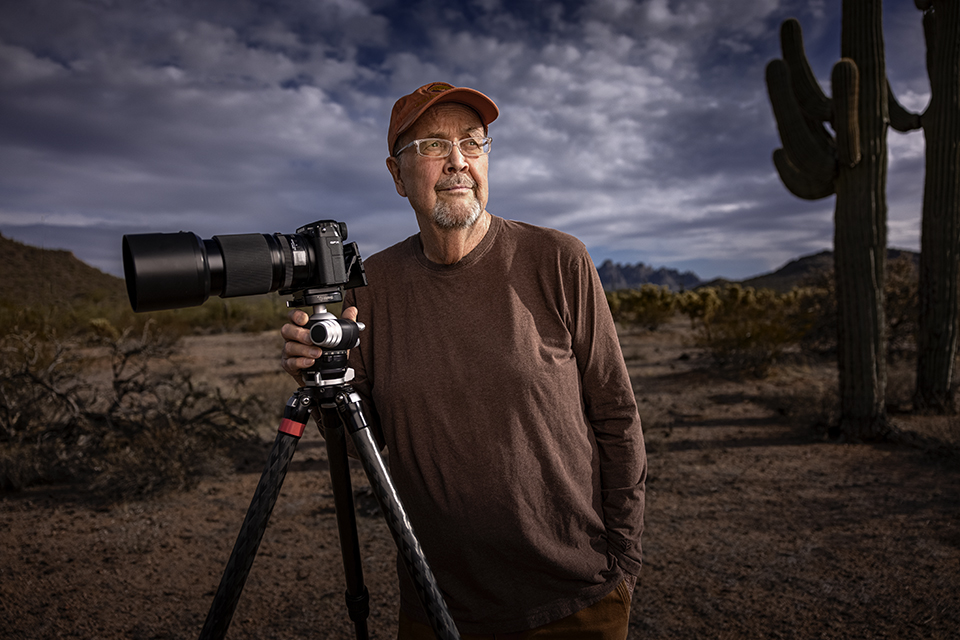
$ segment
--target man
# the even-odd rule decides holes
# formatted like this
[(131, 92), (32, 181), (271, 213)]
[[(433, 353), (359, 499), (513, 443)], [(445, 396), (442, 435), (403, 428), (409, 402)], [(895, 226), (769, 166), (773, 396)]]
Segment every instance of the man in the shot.
[[(349, 358), (371, 422), (379, 425), (386, 442), (392, 477), (453, 617), (464, 638), (626, 638), (630, 598), (640, 568), (646, 458), (635, 398), (597, 272), (582, 243), (566, 234), (500, 218), (487, 213), (488, 125), (500, 114), (495, 104), (481, 92), (434, 82), (399, 100), (393, 109), (388, 136), (387, 165), (399, 194), (407, 198), (417, 217), (420, 233), (364, 260), (369, 286), (348, 291), (344, 317), (363, 320), (367, 327)], [(302, 326), (308, 314), (294, 310), (284, 328), (283, 368), (295, 377), (319, 355)], [(432, 637), (411, 581), (402, 567), (399, 639)]]

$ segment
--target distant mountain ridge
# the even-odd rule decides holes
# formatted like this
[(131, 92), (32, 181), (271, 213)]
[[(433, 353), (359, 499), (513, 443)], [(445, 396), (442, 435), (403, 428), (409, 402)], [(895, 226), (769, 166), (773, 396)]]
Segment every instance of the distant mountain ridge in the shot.
[(598, 274), (605, 290), (636, 289), (645, 284), (652, 284), (660, 286), (666, 286), (672, 291), (678, 291), (695, 288), (702, 283), (699, 277), (691, 271), (680, 272), (679, 270), (662, 267), (655, 269), (641, 262), (633, 265), (615, 263), (608, 259), (598, 267)]
[[(642, 263), (631, 265), (616, 264), (609, 260), (604, 261), (598, 269), (599, 276), (605, 290), (636, 289), (645, 284), (651, 284), (668, 287), (673, 292), (694, 289), (704, 286), (723, 286), (729, 284), (739, 284), (757, 289), (771, 289), (781, 293), (786, 292), (810, 278), (833, 269), (833, 252), (828, 250), (801, 257), (790, 261), (775, 271), (738, 281), (721, 278), (702, 282), (695, 273), (688, 271), (683, 272), (673, 269), (664, 268), (654, 269)], [(904, 256), (909, 257), (915, 264), (919, 264), (919, 253), (903, 249), (889, 248), (887, 258), (888, 262)]]

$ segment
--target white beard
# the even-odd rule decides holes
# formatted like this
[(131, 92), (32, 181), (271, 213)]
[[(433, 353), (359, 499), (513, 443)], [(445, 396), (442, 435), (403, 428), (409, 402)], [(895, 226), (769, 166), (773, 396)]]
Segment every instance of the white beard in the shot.
[(482, 209), (478, 200), (474, 199), (469, 204), (451, 205), (445, 202), (438, 202), (435, 206), (433, 213), (433, 221), (439, 228), (448, 230), (459, 229), (468, 229), (474, 225), (480, 217)]

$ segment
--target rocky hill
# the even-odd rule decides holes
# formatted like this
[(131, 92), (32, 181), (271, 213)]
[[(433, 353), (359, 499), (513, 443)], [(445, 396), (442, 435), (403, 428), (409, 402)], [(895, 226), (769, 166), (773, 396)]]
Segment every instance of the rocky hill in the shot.
[(0, 235), (0, 302), (17, 305), (58, 304), (82, 299), (112, 304), (128, 304), (123, 280), (104, 273), (79, 260), (70, 251), (44, 249), (24, 244)]

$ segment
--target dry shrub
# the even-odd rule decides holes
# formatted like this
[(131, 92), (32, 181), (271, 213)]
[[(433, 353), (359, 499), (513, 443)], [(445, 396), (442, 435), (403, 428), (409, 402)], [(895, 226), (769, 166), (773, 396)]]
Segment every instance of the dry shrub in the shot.
[[(919, 304), (918, 285), (918, 272), (915, 263), (906, 255), (887, 262), (884, 296), (885, 300), (886, 334), (889, 358), (894, 361), (915, 354)], [(800, 343), (802, 349), (809, 353), (819, 355), (832, 355), (836, 353), (837, 343), (837, 313), (835, 273), (831, 270), (804, 281), (800, 289), (806, 292), (806, 308), (804, 312), (809, 321), (809, 327), (802, 337)]]
[(840, 402), (836, 377), (821, 379), (813, 377), (802, 380), (802, 383), (779, 385), (764, 398), (770, 409), (783, 416), (789, 416), (791, 421), (796, 424), (809, 426), (814, 435), (836, 437), (831, 431), (838, 422), (840, 414)]
[(894, 413), (912, 411), (913, 395), (915, 387), (915, 370), (912, 362), (901, 360), (895, 360), (887, 366), (887, 380), (885, 388), (885, 403), (888, 410)]
[[(0, 488), (15, 489), (52, 481), (74, 483), (112, 501), (191, 487), (201, 474), (212, 472), (226, 449), (254, 437), (253, 425), (263, 411), (254, 397), (225, 398), (219, 390), (195, 383), (190, 374), (168, 364), (175, 340), (156, 333), (149, 321), (141, 332), (120, 331), (105, 319), (91, 321), (92, 334), (82, 339), (61, 340), (42, 331), (8, 333), (0, 339), (3, 358), (0, 367)], [(106, 359), (108, 374), (97, 377)]]
[(916, 354), (916, 338), (919, 325), (919, 273), (916, 263), (905, 255), (887, 263), (885, 286), (885, 311), (887, 326), (888, 354), (893, 359), (899, 359)]
[(771, 290), (729, 285), (722, 289), (709, 287), (682, 294), (678, 307), (690, 318), (697, 332), (697, 343), (706, 349), (718, 366), (743, 374), (749, 374), (760, 377), (764, 376), (789, 348), (798, 342), (803, 333), (804, 324), (798, 321), (797, 311), (804, 295), (796, 290), (786, 294), (779, 294)]
[[(672, 293), (665, 287), (645, 285), (638, 290), (607, 292), (606, 296), (614, 319), (624, 327), (642, 327), (653, 331), (679, 311), (688, 317), (696, 333), (698, 346), (703, 347), (716, 365), (731, 372), (762, 377), (767, 375), (771, 367), (788, 356), (820, 359), (835, 356), (837, 347), (837, 309), (834, 273), (830, 269), (807, 280), (787, 293), (780, 293), (767, 289), (755, 289), (735, 284), (722, 287), (703, 287), (690, 291)], [(907, 255), (888, 262), (885, 289), (886, 336), (891, 363), (907, 359), (915, 354), (918, 310), (918, 281), (916, 264)]]
[(651, 330), (655, 330), (674, 316), (677, 302), (677, 297), (665, 286), (659, 286), (651, 284), (643, 284), (639, 290), (624, 290), (606, 293), (607, 301), (610, 307), (614, 320), (624, 326), (635, 326)]
[(142, 315), (148, 317), (169, 332), (178, 335), (242, 332), (257, 332), (274, 329), (285, 322), (288, 311), (283, 298), (275, 293), (226, 299), (215, 297), (209, 299), (199, 306), (150, 312)]
[(85, 297), (55, 304), (46, 302), (27, 306), (16, 300), (0, 300), (0, 335), (16, 333), (19, 327), (30, 327), (32, 333), (43, 339), (57, 337), (61, 340), (89, 339), (95, 324), (101, 321), (115, 327), (132, 327), (139, 334), (149, 322), (155, 334), (159, 332), (169, 336), (237, 332), (257, 332), (274, 329), (286, 321), (288, 310), (285, 305), (285, 299), (275, 293), (226, 299), (212, 297), (199, 306), (134, 314), (126, 298), (122, 301), (98, 296), (94, 292)]

